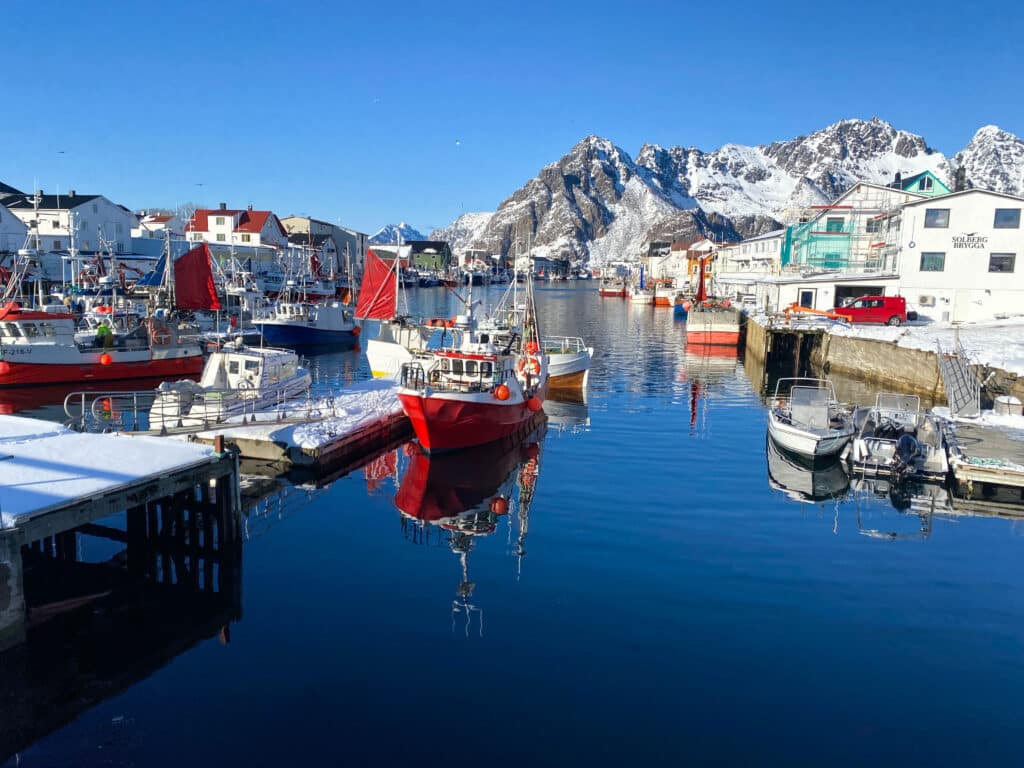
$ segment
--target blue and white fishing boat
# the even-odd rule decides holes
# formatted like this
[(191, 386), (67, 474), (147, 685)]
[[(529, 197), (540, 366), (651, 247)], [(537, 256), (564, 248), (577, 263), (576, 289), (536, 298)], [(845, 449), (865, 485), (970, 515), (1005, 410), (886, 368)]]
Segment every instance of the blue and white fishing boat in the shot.
[(265, 342), (270, 345), (289, 348), (313, 346), (353, 346), (361, 331), (355, 320), (351, 306), (337, 301), (326, 301), (315, 303), (303, 301), (291, 302), (284, 301), (276, 304), (271, 315), (256, 319), (254, 323), (261, 333)]
[(641, 265), (639, 272), (639, 278), (637, 283), (631, 283), (627, 289), (627, 294), (630, 301), (634, 303), (647, 304), (654, 305), (654, 291), (646, 285), (645, 280), (644, 269)]

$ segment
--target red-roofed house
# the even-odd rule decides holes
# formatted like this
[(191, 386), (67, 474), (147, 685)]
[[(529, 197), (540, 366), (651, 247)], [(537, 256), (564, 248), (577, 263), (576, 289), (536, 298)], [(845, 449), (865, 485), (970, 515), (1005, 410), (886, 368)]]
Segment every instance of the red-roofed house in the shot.
[(276, 215), (270, 211), (256, 211), (250, 206), (244, 210), (227, 209), (226, 204), (221, 203), (219, 209), (196, 209), (186, 229), (187, 238), (192, 241), (205, 241), (212, 244), (255, 246), (285, 248), (288, 244), (287, 233)]
[(131, 234), (132, 238), (163, 238), (166, 232), (170, 233), (171, 237), (181, 239), (184, 235), (185, 229), (184, 224), (178, 216), (169, 214), (148, 213), (141, 210), (138, 215), (139, 219), (138, 226), (132, 229)]

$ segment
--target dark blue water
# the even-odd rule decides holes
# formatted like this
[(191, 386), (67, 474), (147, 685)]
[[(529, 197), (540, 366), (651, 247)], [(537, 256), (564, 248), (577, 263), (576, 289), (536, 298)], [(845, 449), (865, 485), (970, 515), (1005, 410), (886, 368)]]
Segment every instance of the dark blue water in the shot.
[[(20, 755), (22, 765), (599, 764), (1019, 764), (1019, 691), (1024, 689), (1024, 597), (1018, 587), (1024, 540), (1013, 521), (947, 514), (944, 500), (897, 510), (883, 490), (848, 489), (844, 481), (775, 464), (770, 484), (759, 373), (733, 357), (690, 354), (672, 312), (604, 298), (583, 285), (538, 291), (545, 332), (580, 334), (597, 347), (587, 402), (554, 406), (544, 435), (502, 453), (471, 454), (430, 467), (425, 483), (407, 483), (418, 458), (402, 447), (324, 488), (278, 484), (260, 501), (249, 498), (242, 571), (242, 615), (226, 637), (202, 640), (128, 688), (100, 702)], [(366, 377), (366, 362), (351, 352), (313, 360), (319, 386)], [(453, 310), (442, 288), (419, 294), (423, 314), (448, 316)], [(490, 513), (499, 496), (509, 514)]]

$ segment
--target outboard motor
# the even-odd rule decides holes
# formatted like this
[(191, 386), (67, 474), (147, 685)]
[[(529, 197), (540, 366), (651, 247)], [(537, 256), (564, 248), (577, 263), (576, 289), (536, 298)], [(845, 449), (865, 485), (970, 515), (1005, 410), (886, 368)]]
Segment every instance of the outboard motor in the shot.
[(922, 455), (921, 446), (915, 437), (909, 434), (902, 434), (897, 441), (895, 453), (897, 473), (902, 474), (912, 468), (915, 460)]

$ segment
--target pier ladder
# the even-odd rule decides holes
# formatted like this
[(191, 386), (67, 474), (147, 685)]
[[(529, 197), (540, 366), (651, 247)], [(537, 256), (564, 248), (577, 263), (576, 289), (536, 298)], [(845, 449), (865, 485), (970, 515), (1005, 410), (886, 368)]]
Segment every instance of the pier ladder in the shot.
[(972, 370), (967, 356), (959, 338), (959, 334), (955, 333), (952, 353), (943, 352), (940, 342), (936, 342), (938, 363), (951, 412), (954, 417), (980, 417), (980, 382)]

